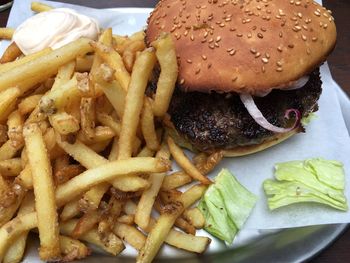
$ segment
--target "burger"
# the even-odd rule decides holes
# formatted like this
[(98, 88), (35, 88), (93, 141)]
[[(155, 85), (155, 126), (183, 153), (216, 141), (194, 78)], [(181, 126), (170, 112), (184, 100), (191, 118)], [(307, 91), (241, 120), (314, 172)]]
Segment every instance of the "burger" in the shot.
[(175, 44), (179, 67), (178, 79), (169, 109), (171, 134), (187, 148), (206, 152), (223, 151), (226, 156), (239, 156), (256, 152), (277, 144), (297, 133), (304, 131), (300, 120), (318, 109), (318, 100), (322, 91), (319, 67), (334, 48), (336, 40), (336, 29), (331, 12), (312, 0), (161, 0), (149, 17), (146, 32), (146, 40), (148, 44), (155, 40), (164, 32), (170, 33)]

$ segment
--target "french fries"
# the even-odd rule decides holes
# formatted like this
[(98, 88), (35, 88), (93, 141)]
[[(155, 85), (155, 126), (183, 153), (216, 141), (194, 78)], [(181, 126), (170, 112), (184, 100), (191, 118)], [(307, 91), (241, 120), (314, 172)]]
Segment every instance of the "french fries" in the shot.
[(141, 116), (141, 126), (142, 132), (148, 148), (155, 151), (159, 148), (159, 144), (154, 124), (154, 118), (151, 104), (150, 99), (145, 97), (143, 110)]
[(13, 36), (15, 29), (13, 28), (0, 28), (0, 39), (2, 39), (11, 40)]
[(89, 188), (98, 184), (118, 177), (125, 174), (143, 173), (158, 172), (164, 172), (170, 169), (170, 164), (164, 160), (148, 157), (136, 157), (130, 159), (114, 161), (100, 166), (96, 168), (88, 170), (78, 176), (74, 177), (69, 181), (64, 184), (57, 187), (56, 192), (56, 202), (59, 207), (65, 204), (75, 198), (81, 194)]
[(126, 159), (132, 157), (132, 144), (134, 139), (135, 139), (137, 127), (139, 122), (139, 117), (142, 109), (144, 93), (147, 85), (148, 80), (155, 64), (156, 60), (153, 50), (147, 49), (140, 54), (136, 60), (135, 63), (133, 72), (131, 76), (130, 85), (127, 92), (124, 112), (122, 122), (122, 127), (120, 136), (119, 141), (119, 150), (118, 159)]
[[(28, 231), (20, 235), (16, 240), (9, 248), (5, 256), (4, 257), (4, 263), (9, 262), (20, 262), (22, 258), (25, 251), (26, 243), (28, 232)], [(18, 212), (18, 216), (22, 216), (26, 214), (34, 212), (34, 195), (32, 192), (28, 192), (23, 200)]]
[(57, 73), (59, 67), (69, 62), (75, 58), (75, 57), (84, 55), (87, 53), (92, 51), (90, 44), (90, 40), (81, 38), (62, 47), (56, 50), (51, 51), (45, 56), (41, 56), (31, 61), (31, 63), (26, 63), (19, 66), (12, 70), (7, 71), (0, 75), (0, 91), (4, 90), (16, 83), (19, 88), (23, 91), (25, 91), (37, 84), (45, 80), (49, 77)]
[(175, 84), (177, 79), (178, 69), (177, 60), (175, 52), (174, 44), (170, 34), (165, 34), (151, 44), (156, 48), (156, 55), (158, 59), (160, 66), (160, 70), (161, 70), (157, 85), (157, 90), (155, 96), (153, 107), (154, 115), (157, 116), (164, 116), (168, 109), (173, 92), (175, 88)]
[(165, 177), (161, 187), (162, 190), (168, 190), (175, 189), (182, 186), (192, 182), (192, 177), (185, 173), (181, 171), (177, 172), (175, 172)]
[[(177, 78), (178, 70), (175, 48), (170, 36), (165, 34), (151, 44), (151, 48), (146, 48), (145, 33), (141, 31), (129, 36), (113, 35), (112, 28), (104, 29), (97, 42), (82, 38), (55, 50), (47, 48), (30, 55), (22, 55), (14, 43), (8, 48), (0, 65), (0, 262), (11, 263), (21, 261), (24, 255), (28, 232), (38, 227), (40, 243), (39, 255), (41, 260), (48, 261), (54, 260), (69, 261), (85, 258), (92, 252), (82, 241), (95, 245), (112, 255), (119, 255), (125, 248), (124, 241), (139, 251), (138, 262), (150, 262), (155, 256), (163, 243), (188, 251), (198, 253), (203, 253), (211, 240), (206, 237), (195, 236), (196, 229), (204, 228), (204, 218), (199, 209), (189, 207), (201, 197), (210, 181), (206, 176), (221, 160), (223, 156), (220, 152), (198, 155), (191, 162), (181, 149), (168, 134), (165, 125), (169, 105)], [(161, 68), (155, 94), (146, 91), (156, 64)], [(34, 12), (44, 12), (53, 8), (34, 1), (31, 7)], [(177, 189), (196, 180), (201, 182), (183, 193)], [(171, 173), (170, 155), (183, 170)], [(12, 38), (12, 29), (0, 30), (0, 37)], [(161, 214), (156, 221), (152, 216), (154, 211)], [(178, 226), (181, 231), (173, 229)]]
[(146, 242), (144, 246), (140, 252), (137, 258), (137, 262), (151, 262), (156, 255), (163, 242), (164, 242), (173, 225), (178, 217), (184, 210), (190, 206), (202, 196), (206, 189), (206, 185), (196, 185), (191, 188), (182, 194), (176, 201), (168, 205), (164, 212), (158, 219), (156, 223), (147, 237)]
[(174, 141), (170, 136), (167, 140), (169, 148), (172, 155), (181, 168), (189, 175), (194, 179), (199, 181), (204, 184), (211, 184), (211, 181), (206, 177), (202, 174), (200, 172), (190, 161), (185, 155), (179, 146), (176, 145)]
[(0, 260), (1, 262), (5, 254), (6, 250), (13, 240), (14, 240), (19, 236), (24, 233), (36, 227), (37, 227), (37, 216), (36, 212), (31, 212), (33, 213), (29, 213), (19, 216), (18, 216), (4, 225), (0, 228)]
[(32, 2), (31, 5), (31, 10), (34, 12), (43, 12), (51, 10), (52, 8), (51, 6), (38, 2)]
[(30, 124), (25, 127), (23, 132), (25, 140), (31, 172), (32, 172), (34, 193), (35, 193), (35, 206), (38, 218), (38, 226), (41, 246), (39, 254), (42, 259), (49, 260), (54, 260), (60, 257), (59, 235), (57, 209), (55, 201), (53, 180), (52, 175), (52, 171), (43, 136), (39, 127), (37, 124)]
[(123, 63), (122, 58), (112, 47), (99, 42), (96, 43), (92, 42), (91, 44), (98, 56), (102, 58), (102, 60), (106, 62), (114, 71), (115, 77), (117, 81), (118, 81), (125, 91), (127, 91), (129, 85), (130, 79), (130, 75), (126, 69)]
[(18, 46), (17, 46), (15, 42), (12, 42), (7, 48), (4, 53), (0, 59), (0, 63), (6, 63), (14, 61), (17, 57), (19, 57), (22, 53)]

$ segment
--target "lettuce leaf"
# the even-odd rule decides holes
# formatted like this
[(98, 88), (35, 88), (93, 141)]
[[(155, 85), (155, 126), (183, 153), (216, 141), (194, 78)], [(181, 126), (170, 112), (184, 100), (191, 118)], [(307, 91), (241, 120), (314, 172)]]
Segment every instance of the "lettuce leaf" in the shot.
[(294, 161), (275, 164), (275, 175), (277, 181), (268, 179), (263, 184), (266, 195), (268, 195), (268, 205), (271, 210), (291, 204), (303, 202), (314, 202), (324, 204), (340, 210), (345, 211), (348, 209), (346, 198), (343, 191), (345, 187), (345, 179), (343, 167), (340, 162), (326, 160), (318, 158), (302, 161)]
[(249, 216), (257, 200), (256, 196), (254, 195), (241, 185), (233, 175), (227, 169), (223, 169), (215, 179), (215, 182), (207, 190), (199, 204), (198, 207), (203, 214), (206, 220), (205, 230), (215, 236), (231, 244), (237, 233)]

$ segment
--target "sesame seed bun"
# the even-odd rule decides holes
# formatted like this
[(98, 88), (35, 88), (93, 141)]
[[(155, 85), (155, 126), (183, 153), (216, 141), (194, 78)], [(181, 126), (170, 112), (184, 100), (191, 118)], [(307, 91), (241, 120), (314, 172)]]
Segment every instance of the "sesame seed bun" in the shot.
[(278, 88), (288, 87), (292, 82), (308, 74), (324, 61), (329, 53), (333, 50), (336, 40), (336, 30), (333, 18), (328, 10), (311, 0), (262, 0), (258, 1), (218, 0), (161, 0), (149, 18), (146, 33), (146, 42), (151, 43), (163, 32), (169, 32), (173, 36), (179, 61), (179, 73), (178, 84), (184, 91), (215, 92), (231, 92), (256, 94)]

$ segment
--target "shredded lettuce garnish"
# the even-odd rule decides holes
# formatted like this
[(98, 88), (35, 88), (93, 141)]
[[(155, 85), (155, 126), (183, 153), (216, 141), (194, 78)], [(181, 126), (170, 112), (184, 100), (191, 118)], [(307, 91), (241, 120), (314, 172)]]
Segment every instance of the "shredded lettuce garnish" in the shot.
[(223, 169), (215, 179), (214, 183), (208, 189), (199, 204), (198, 207), (203, 214), (206, 220), (206, 223), (204, 229), (213, 235), (231, 244), (236, 234), (242, 227), (249, 216), (256, 202), (257, 198), (237, 181), (237, 179), (227, 169)]
[(265, 192), (268, 197), (268, 205), (271, 210), (294, 203), (307, 202), (314, 202), (327, 205), (346, 212), (348, 208), (346, 198), (344, 194), (345, 182), (345, 177), (342, 163), (335, 161), (330, 161), (319, 158), (302, 161), (294, 161), (275, 164), (275, 178), (278, 180), (273, 180), (269, 179), (264, 181), (263, 185)]

